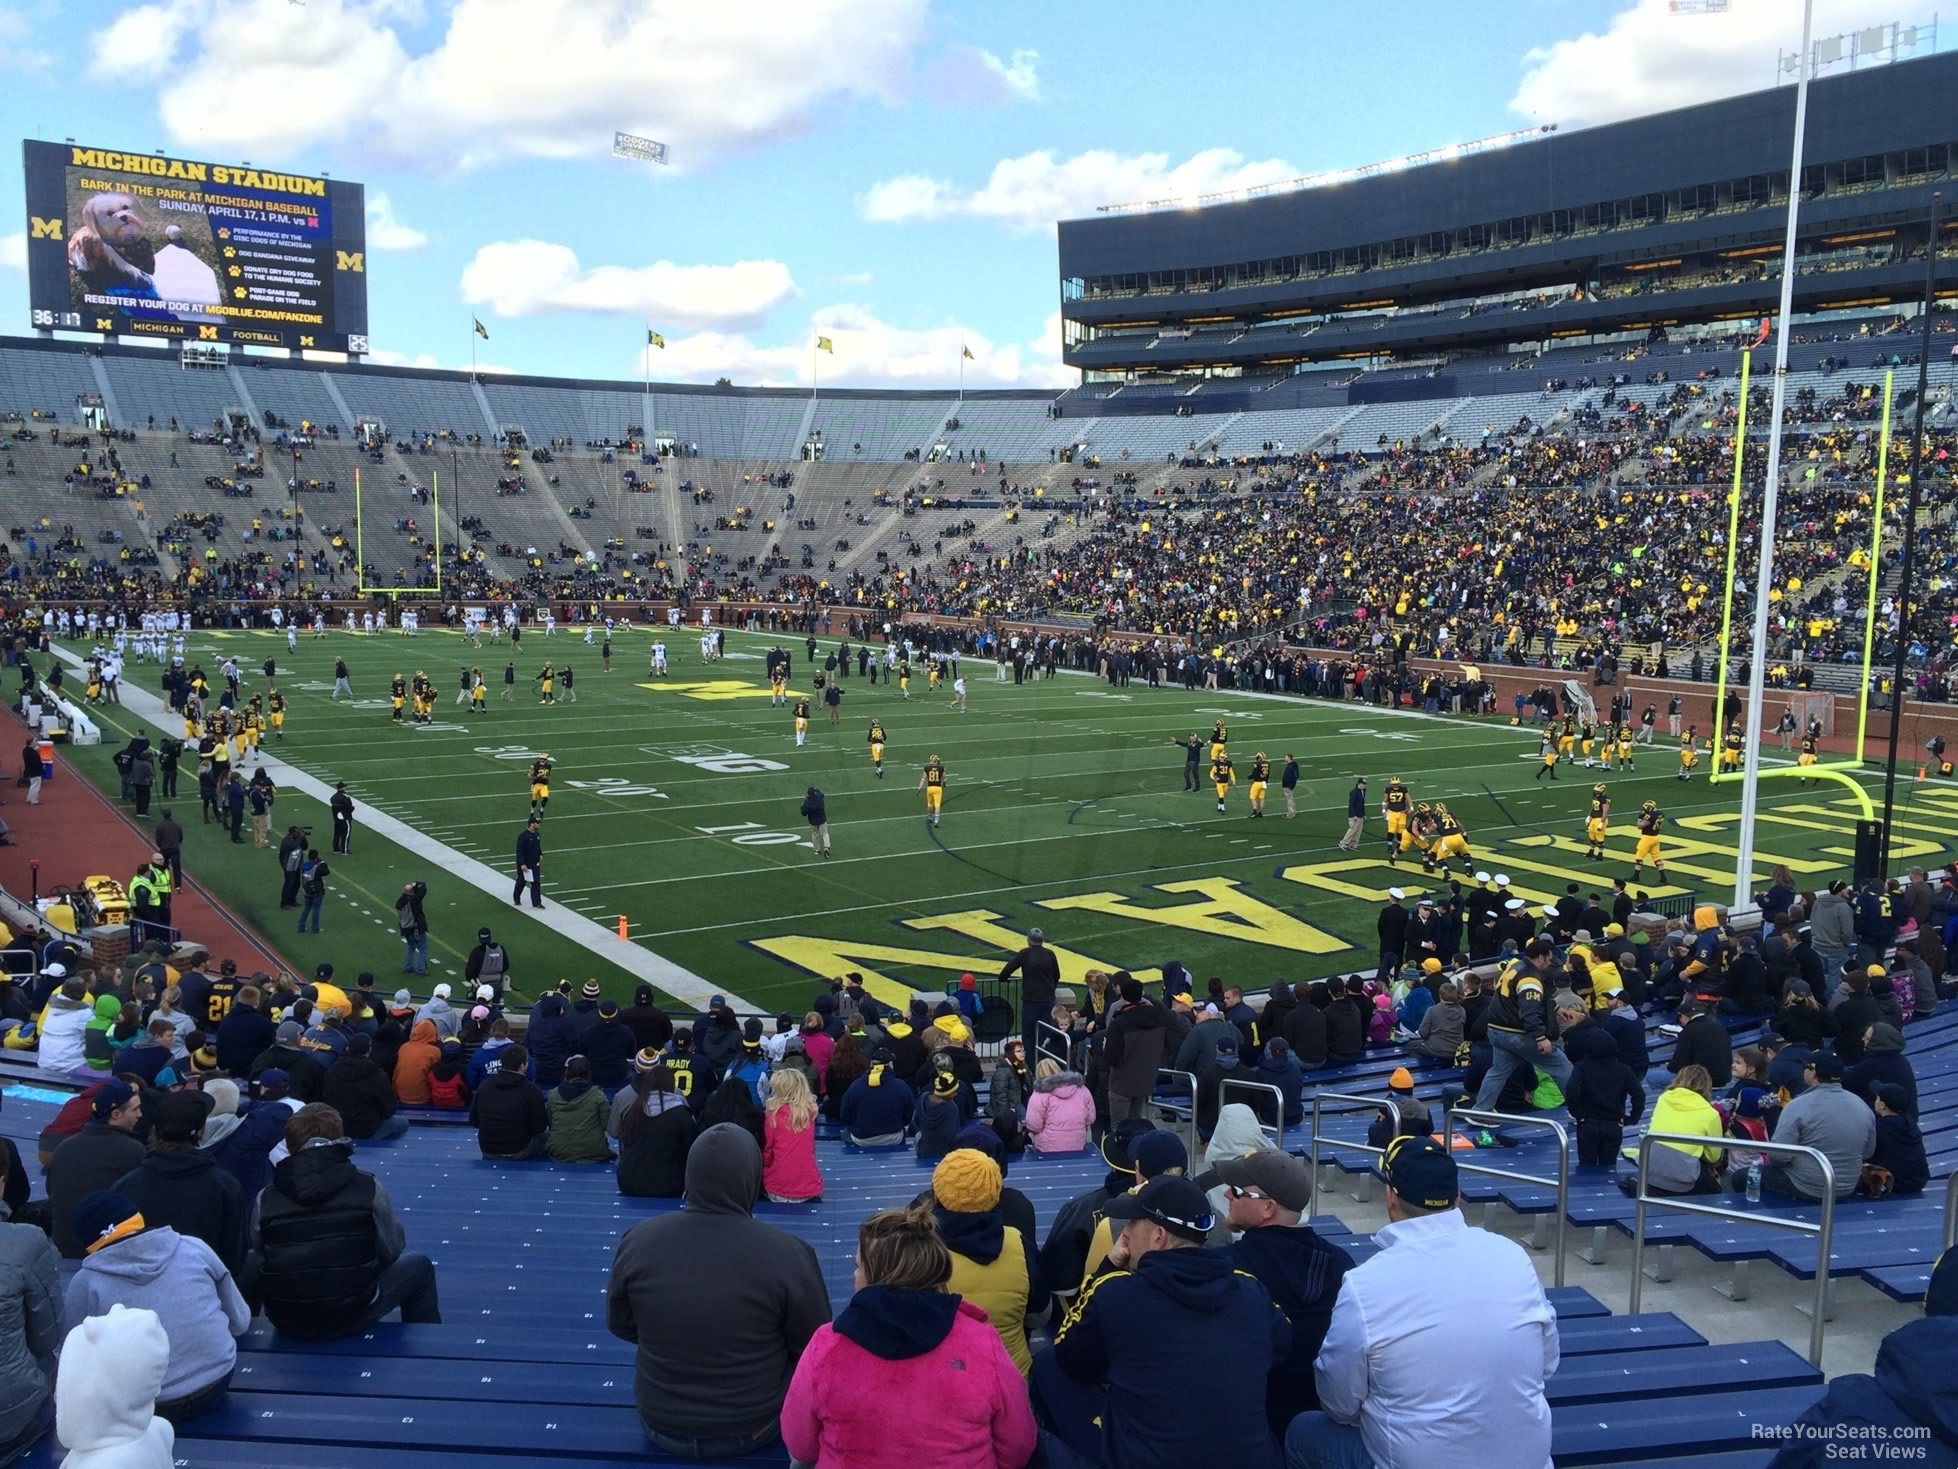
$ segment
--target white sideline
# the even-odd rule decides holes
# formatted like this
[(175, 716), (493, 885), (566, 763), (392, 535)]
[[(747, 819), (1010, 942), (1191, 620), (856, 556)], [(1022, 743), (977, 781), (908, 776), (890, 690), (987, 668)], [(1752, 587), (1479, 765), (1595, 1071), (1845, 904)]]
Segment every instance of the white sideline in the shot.
[[(635, 942), (619, 943), (616, 932), (557, 903), (541, 911), (507, 902), (511, 876), (463, 854), (369, 804), (357, 803), (357, 817), (364, 827), (496, 899), (513, 915), (541, 924), (668, 995), (702, 1009), (713, 995), (721, 994), (736, 1011), (760, 1013), (757, 1006)], [(164, 701), (125, 678), (121, 690), (125, 708), (161, 731), (174, 727), (180, 720)], [(267, 754), (266, 767), (279, 786), (309, 795), (325, 806), (334, 792), (326, 783)], [(56, 655), (79, 669), (82, 659), (57, 646)]]

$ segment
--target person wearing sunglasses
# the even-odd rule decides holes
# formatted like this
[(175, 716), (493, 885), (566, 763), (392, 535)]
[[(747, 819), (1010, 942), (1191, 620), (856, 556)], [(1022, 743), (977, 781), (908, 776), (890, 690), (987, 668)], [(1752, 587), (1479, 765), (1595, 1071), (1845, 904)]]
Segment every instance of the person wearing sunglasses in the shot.
[(1319, 1407), (1313, 1365), (1331, 1322), (1334, 1304), (1353, 1259), (1344, 1251), (1321, 1238), (1307, 1221), (1312, 1193), (1308, 1165), (1300, 1158), (1271, 1148), (1217, 1162), (1209, 1178), (1197, 1180), (1201, 1186), (1213, 1180), (1223, 1186), (1227, 1201), (1226, 1221), (1235, 1238), (1228, 1250), (1237, 1269), (1259, 1280), (1292, 1323), (1291, 1353), (1274, 1364), (1266, 1384), (1266, 1416), (1281, 1441), (1293, 1417)]

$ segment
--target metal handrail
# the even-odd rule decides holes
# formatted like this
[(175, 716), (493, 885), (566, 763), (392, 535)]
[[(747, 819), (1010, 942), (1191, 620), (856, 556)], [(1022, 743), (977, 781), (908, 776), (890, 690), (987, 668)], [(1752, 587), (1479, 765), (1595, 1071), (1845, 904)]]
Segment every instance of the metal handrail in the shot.
[(1954, 1173), (1948, 1180), (1945, 1199), (1942, 1251), (1950, 1251), (1958, 1241), (1958, 1173)]
[[(1063, 1065), (1071, 1067), (1073, 1058), (1072, 1039), (1068, 1032), (1046, 1020), (1036, 1021), (1035, 1034), (1036, 1051), (1042, 1054), (1055, 1056), (1062, 1061)], [(1051, 1051), (1042, 1046), (1042, 1031), (1059, 1038), (1059, 1052)], [(1030, 1059), (1029, 1065), (1036, 1063), (1038, 1056)]]
[(1196, 1118), (1197, 1102), (1197, 1079), (1193, 1072), (1165, 1066), (1158, 1068), (1154, 1087), (1151, 1094), (1150, 1105), (1163, 1106), (1156, 1098), (1156, 1092), (1161, 1089), (1166, 1079), (1181, 1082), (1186, 1085), (1189, 1097), (1189, 1108), (1186, 1143), (1188, 1153), (1194, 1162), (1199, 1152), (1198, 1130)]
[(1340, 1139), (1321, 1139), (1320, 1124), (1324, 1102), (1330, 1101), (1354, 1104), (1348, 1110), (1367, 1109), (1380, 1112), (1385, 1105), (1382, 1098), (1323, 1091), (1314, 1093), (1309, 1123), (1310, 1129), (1309, 1165), (1315, 1190), (1318, 1186), (1321, 1142), (1326, 1146), (1361, 1152), (1377, 1157), (1384, 1156), (1384, 1150), (1365, 1143), (1358, 1143)]
[(1642, 1258), (1645, 1242), (1647, 1207), (1653, 1205), (1737, 1222), (1818, 1236), (1818, 1252), (1815, 1291), (1808, 1358), (1812, 1366), (1821, 1367), (1835, 1210), (1835, 1171), (1827, 1155), (1817, 1148), (1797, 1144), (1748, 1141), (1737, 1151), (1811, 1158), (1821, 1167), (1825, 1185), (1819, 1222), (1755, 1213), (1746, 1209), (1685, 1202), (1683, 1196), (1648, 1194), (1647, 1181), (1650, 1152), (1655, 1143), (1674, 1143), (1703, 1148), (1709, 1142), (1705, 1136), (1646, 1132), (1640, 1139), (1637, 1157), (1637, 1182), (1629, 1311), (1638, 1314), (1642, 1292)]
[[(1276, 1085), (1239, 1078), (1225, 1078), (1218, 1089), (1220, 1110), (1231, 1088), (1266, 1092), (1272, 1094), (1276, 1126), (1264, 1124), (1259, 1118), (1259, 1130), (1271, 1133), (1275, 1148), (1283, 1151), (1285, 1130), (1283, 1093)], [(1252, 1103), (1251, 1108), (1254, 1118), (1258, 1118), (1258, 1108)]]
[(1445, 1113), (1443, 1143), (1453, 1158), (1454, 1121), (1459, 1118), (1485, 1125), (1535, 1126), (1548, 1128), (1555, 1138), (1558, 1151), (1557, 1171), (1553, 1178), (1477, 1164), (1457, 1162), (1458, 1171), (1508, 1179), (1553, 1188), (1556, 1194), (1554, 1282), (1557, 1287), (1565, 1286), (1570, 1145), (1568, 1133), (1561, 1124), (1548, 1117), (1505, 1113), (1457, 1107)]

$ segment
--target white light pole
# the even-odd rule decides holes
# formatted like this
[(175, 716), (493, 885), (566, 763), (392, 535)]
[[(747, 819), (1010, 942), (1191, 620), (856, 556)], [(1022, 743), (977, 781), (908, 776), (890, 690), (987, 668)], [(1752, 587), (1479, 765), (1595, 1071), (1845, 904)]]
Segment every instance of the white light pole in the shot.
[[(1758, 546), (1755, 602), (1746, 697), (1746, 720), (1758, 726), (1764, 694), (1771, 590), (1773, 579), (1780, 457), (1795, 274), (1798, 215), (1801, 192), (1807, 100), (1812, 65), (1811, 46), (1813, 0), (1804, 0), (1788, 203), (1777, 327), (1771, 412)], [(1757, 729), (1749, 729), (1745, 741), (1734, 895), (1729, 914), (1753, 910), (1752, 872), (1761, 750)], [(1716, 711), (1716, 741), (1725, 730), (1720, 720), (1725, 711)], [(1744, 440), (1736, 451), (1745, 456)]]

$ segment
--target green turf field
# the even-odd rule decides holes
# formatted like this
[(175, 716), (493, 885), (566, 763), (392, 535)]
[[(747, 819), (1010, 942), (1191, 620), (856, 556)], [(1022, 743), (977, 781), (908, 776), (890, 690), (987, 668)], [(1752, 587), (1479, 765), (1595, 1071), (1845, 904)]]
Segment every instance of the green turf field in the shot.
[[(668, 639), (670, 676), (650, 678), (646, 631), (619, 635), (609, 675), (577, 631), (526, 635), (515, 701), (500, 699), (507, 644), (474, 648), (452, 633), (301, 638), (295, 655), (269, 633), (194, 634), (190, 653), (214, 674), (218, 652), (237, 653), (258, 689), (263, 658), (276, 655), (291, 711), (280, 757), (506, 875), (500, 894), (473, 892), (366, 832), (336, 872), (324, 936), (296, 938), (278, 908), (271, 860), (192, 829), (192, 861), (307, 969), (319, 954), (399, 968), (390, 904), (402, 880), (429, 875), (438, 962), (456, 966), (480, 922), (501, 922), (525, 984), (593, 975), (622, 995), (633, 980), (608, 961), (618, 915), (627, 917), (632, 941), (758, 1007), (804, 1010), (825, 976), (858, 969), (889, 999), (992, 970), (1041, 925), (1073, 981), (1090, 965), (1145, 971), (1173, 957), (1193, 972), (1251, 986), (1375, 966), (1374, 915), (1387, 887), (1436, 888), (1416, 861), (1389, 868), (1376, 800), (1387, 776), (1402, 775), (1419, 800), (1445, 799), (1468, 826), (1476, 867), (1508, 873), (1519, 896), (1546, 902), (1575, 880), (1589, 891), (1630, 870), (1633, 816), (1645, 798), (1667, 810), (1668, 885), (1644, 881), (1651, 895), (1731, 897), (1738, 788), (1677, 781), (1676, 743), (1639, 748), (1637, 772), (1605, 775), (1564, 764), (1558, 782), (1536, 781), (1535, 736), (1498, 720), (1434, 719), (1354, 705), (1106, 684), (1076, 675), (1020, 686), (995, 683), (992, 664), (968, 660), (969, 714), (915, 677), (908, 703), (892, 685), (848, 678), (839, 725), (818, 705), (807, 748), (795, 749), (787, 708), (771, 708), (761, 655), (773, 639), (731, 633), (727, 660), (703, 665), (694, 632)], [(1849, 868), (1855, 805), (1842, 786), (1764, 783), (1756, 880), (1785, 860), (1808, 887)], [(545, 832), (547, 919), (569, 910), (605, 926), (604, 942), (555, 934), (507, 905), (513, 844), (528, 812), (527, 761), (541, 750), (557, 760)], [(1225, 719), (1241, 781), (1257, 750), (1273, 757), (1269, 816), (1253, 821), (1241, 783), (1221, 816), (1209, 791), (1185, 793), (1179, 740)], [(1901, 865), (1958, 849), (1958, 789), (1907, 782), (1894, 854)], [(439, 691), (435, 728), (394, 727), (384, 699), (391, 674), (422, 668)], [(1582, 820), (1592, 781), (1608, 781), (1615, 805), (1609, 861), (1584, 860)], [(1364, 773), (1376, 804), (1361, 851), (1338, 852), (1349, 784)], [(817, 860), (797, 809), (810, 783), (827, 792), (834, 857)], [(576, 670), (577, 702), (540, 708), (529, 679), (548, 660)], [(926, 827), (918, 771), (934, 751), (949, 769), (942, 828)], [(467, 662), (482, 666), (493, 691), (486, 715), (455, 707), (458, 672)], [(1302, 761), (1298, 819), (1287, 822), (1275, 776), (1287, 750)], [(889, 732), (886, 776), (874, 778), (864, 735), (874, 713)], [(348, 658), (357, 701), (329, 701), (334, 655)], [(802, 644), (782, 639), (795, 657), (796, 688), (809, 688)], [(157, 669), (132, 665), (127, 678), (154, 690)], [(84, 766), (112, 781), (105, 750)], [(326, 837), (326, 812), (314, 807), (307, 818)]]

